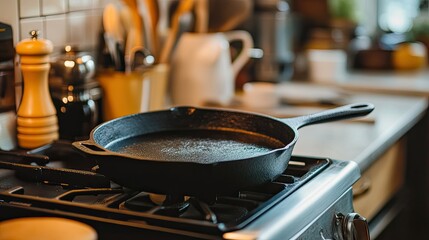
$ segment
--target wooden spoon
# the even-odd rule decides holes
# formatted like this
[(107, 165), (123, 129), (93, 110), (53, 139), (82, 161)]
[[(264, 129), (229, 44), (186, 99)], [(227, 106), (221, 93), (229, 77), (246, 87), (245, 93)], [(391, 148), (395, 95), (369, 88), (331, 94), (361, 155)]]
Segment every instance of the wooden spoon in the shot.
[(144, 40), (146, 44), (144, 47), (149, 50), (152, 54), (156, 54), (158, 46), (156, 38), (156, 25), (155, 27), (157, 20), (157, 10), (155, 7), (155, 1), (151, 0), (138, 0), (138, 10), (141, 18), (143, 22), (144, 36)]
[(195, 4), (196, 5), (195, 8), (196, 20), (195, 31), (198, 33), (205, 33), (208, 31), (209, 11), (209, 0), (197, 0)]
[(171, 22), (171, 27), (168, 35), (166, 41), (161, 50), (160, 61), (158, 62), (163, 63), (167, 63), (169, 60), (172, 49), (176, 40), (179, 28), (179, 21), (181, 16), (187, 13), (190, 13), (193, 8), (194, 4), (194, 0), (181, 0), (178, 7), (177, 8), (173, 15)]
[(151, 26), (150, 27), (150, 34), (153, 47), (152, 52), (152, 54), (157, 56), (159, 47), (159, 43), (157, 40), (158, 38), (156, 28), (158, 23), (159, 17), (158, 5), (158, 1), (154, 0), (145, 0), (145, 4), (148, 10), (147, 11), (149, 15), (150, 19)]
[(125, 50), (125, 55), (126, 71), (130, 73), (132, 64), (131, 59), (133, 58), (132, 53), (133, 55), (132, 49), (144, 46), (143, 29), (142, 20), (139, 14), (137, 0), (123, 0), (126, 5), (128, 6), (131, 20), (130, 23), (131, 25), (128, 32)]
[(209, 17), (210, 15), (209, 24), (209, 31), (214, 32), (220, 32), (229, 31), (234, 29), (245, 21), (252, 13), (254, 4), (253, 1), (247, 0), (210, 0), (209, 9)]
[(104, 34), (105, 41), (114, 62), (116, 70), (120, 70), (124, 68), (122, 62), (123, 56), (122, 56), (124, 45), (124, 29), (121, 20), (119, 9), (114, 4), (110, 3), (110, 4), (106, 5), (103, 11), (103, 25), (105, 33)]

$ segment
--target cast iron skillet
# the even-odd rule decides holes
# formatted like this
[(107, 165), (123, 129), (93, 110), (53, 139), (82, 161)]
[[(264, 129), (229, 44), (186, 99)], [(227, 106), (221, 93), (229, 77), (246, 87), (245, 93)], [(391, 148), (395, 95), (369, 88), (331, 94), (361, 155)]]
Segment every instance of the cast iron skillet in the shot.
[(375, 108), (372, 104), (351, 104), (309, 115), (292, 118), (280, 119), (262, 115), (237, 111), (189, 107), (178, 107), (167, 110), (135, 114), (119, 118), (103, 123), (92, 130), (89, 140), (76, 142), (72, 144), (85, 153), (91, 155), (99, 165), (99, 172), (107, 176), (120, 185), (133, 189), (162, 194), (195, 195), (230, 193), (240, 189), (261, 184), (272, 180), (281, 174), (287, 167), (294, 146), (298, 137), (298, 129), (306, 125), (367, 115)]

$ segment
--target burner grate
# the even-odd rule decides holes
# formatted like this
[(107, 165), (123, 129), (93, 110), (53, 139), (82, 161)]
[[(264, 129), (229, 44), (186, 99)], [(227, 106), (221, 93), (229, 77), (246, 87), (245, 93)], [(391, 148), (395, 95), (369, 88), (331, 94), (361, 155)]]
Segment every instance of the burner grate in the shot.
[[(201, 237), (209, 239), (214, 236), (219, 236), (223, 233), (243, 228), (288, 196), (324, 169), (330, 164), (330, 160), (293, 156), (287, 170), (280, 176), (272, 182), (256, 187), (242, 190), (233, 195), (217, 196), (208, 201), (194, 197), (172, 196), (167, 197), (167, 201), (160, 205), (152, 202), (149, 193), (135, 191), (111, 184), (105, 176), (90, 171), (91, 166), (87, 166), (83, 169), (63, 168), (78, 157), (74, 154), (72, 160), (65, 160), (61, 163), (52, 146), (41, 149), (44, 154), (49, 153), (49, 158), (41, 157), (41, 151), (33, 151), (26, 155), (11, 160), (9, 154), (6, 162), (0, 153), (0, 161), (7, 164), (0, 165), (0, 171), (8, 171), (7, 175), (0, 177), (0, 220), (25, 216), (55, 216), (71, 218), (90, 224), (100, 231), (106, 231), (106, 225), (115, 225), (127, 234), (130, 229), (148, 232), (158, 231), (167, 235), (172, 234), (191, 236), (196, 234)], [(36, 176), (23, 176), (23, 172), (28, 175), (32, 170)], [(36, 154), (38, 163), (31, 158), (31, 154)], [(59, 161), (56, 165), (63, 166), (58, 168), (52, 167), (52, 163)], [(14, 208), (18, 211), (8, 211)], [(87, 160), (78, 160), (82, 163)]]

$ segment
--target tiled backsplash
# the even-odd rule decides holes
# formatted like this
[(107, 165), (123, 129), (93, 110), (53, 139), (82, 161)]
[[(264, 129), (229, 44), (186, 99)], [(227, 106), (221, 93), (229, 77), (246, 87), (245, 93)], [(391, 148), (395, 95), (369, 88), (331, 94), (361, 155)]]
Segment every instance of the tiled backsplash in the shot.
[[(54, 51), (58, 53), (62, 50), (65, 45), (71, 45), (78, 46), (79, 49), (87, 51), (94, 51), (98, 43), (97, 41), (102, 25), (102, 16), (103, 8), (106, 4), (116, 0), (0, 0), (0, 22), (11, 25), (13, 29), (14, 41), (15, 46), (21, 40), (29, 37), (29, 30), (39, 30), (41, 37), (51, 40), (54, 45)], [(15, 89), (16, 105), (18, 106), (21, 98), (22, 90), (20, 71), (15, 71)]]
[(100, 31), (103, 7), (113, 0), (15, 0), (0, 0), (0, 21), (12, 25), (15, 33), (15, 43), (25, 38), (29, 37), (28, 32), (35, 29), (39, 30), (42, 37), (52, 41), (56, 50), (62, 49), (66, 45), (74, 45), (83, 50), (93, 50), (97, 44), (98, 35)]

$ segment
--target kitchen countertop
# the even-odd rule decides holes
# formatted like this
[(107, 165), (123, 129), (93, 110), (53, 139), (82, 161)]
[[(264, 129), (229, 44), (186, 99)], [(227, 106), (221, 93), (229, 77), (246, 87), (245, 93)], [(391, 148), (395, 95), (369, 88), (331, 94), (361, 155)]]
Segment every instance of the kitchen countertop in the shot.
[(375, 110), (368, 116), (374, 118), (374, 122), (344, 121), (327, 123), (305, 127), (299, 130), (300, 138), (295, 146), (293, 154), (312, 156), (322, 156), (340, 160), (352, 160), (359, 164), (361, 170), (364, 171), (382, 154), (391, 146), (411, 129), (423, 116), (428, 106), (428, 102), (425, 98), (417, 97), (395, 96), (360, 94), (353, 97), (349, 102), (367, 102), (375, 104)]
[(370, 92), (379, 92), (400, 95), (429, 96), (429, 69), (423, 69), (425, 70), (413, 71), (354, 71), (349, 73), (346, 81), (338, 83), (334, 83), (334, 85), (347, 89), (352, 90)]
[[(327, 157), (338, 160), (351, 160), (356, 162), (363, 172), (394, 143), (407, 133), (423, 116), (429, 103), (425, 97), (417, 96), (400, 96), (360, 92), (356, 94), (352, 93), (347, 98), (347, 102), (353, 103), (364, 102), (375, 104), (375, 110), (365, 118), (326, 123), (308, 126), (299, 129), (299, 138), (293, 151), (293, 155), (298, 155), (320, 157)], [(284, 104), (272, 109), (252, 109), (246, 108), (246, 110), (267, 114), (276, 117), (291, 117), (295, 112), (297, 116), (317, 111), (323, 110), (323, 108), (311, 106), (284, 105)], [(282, 83), (281, 88), (288, 87), (291, 83)]]

